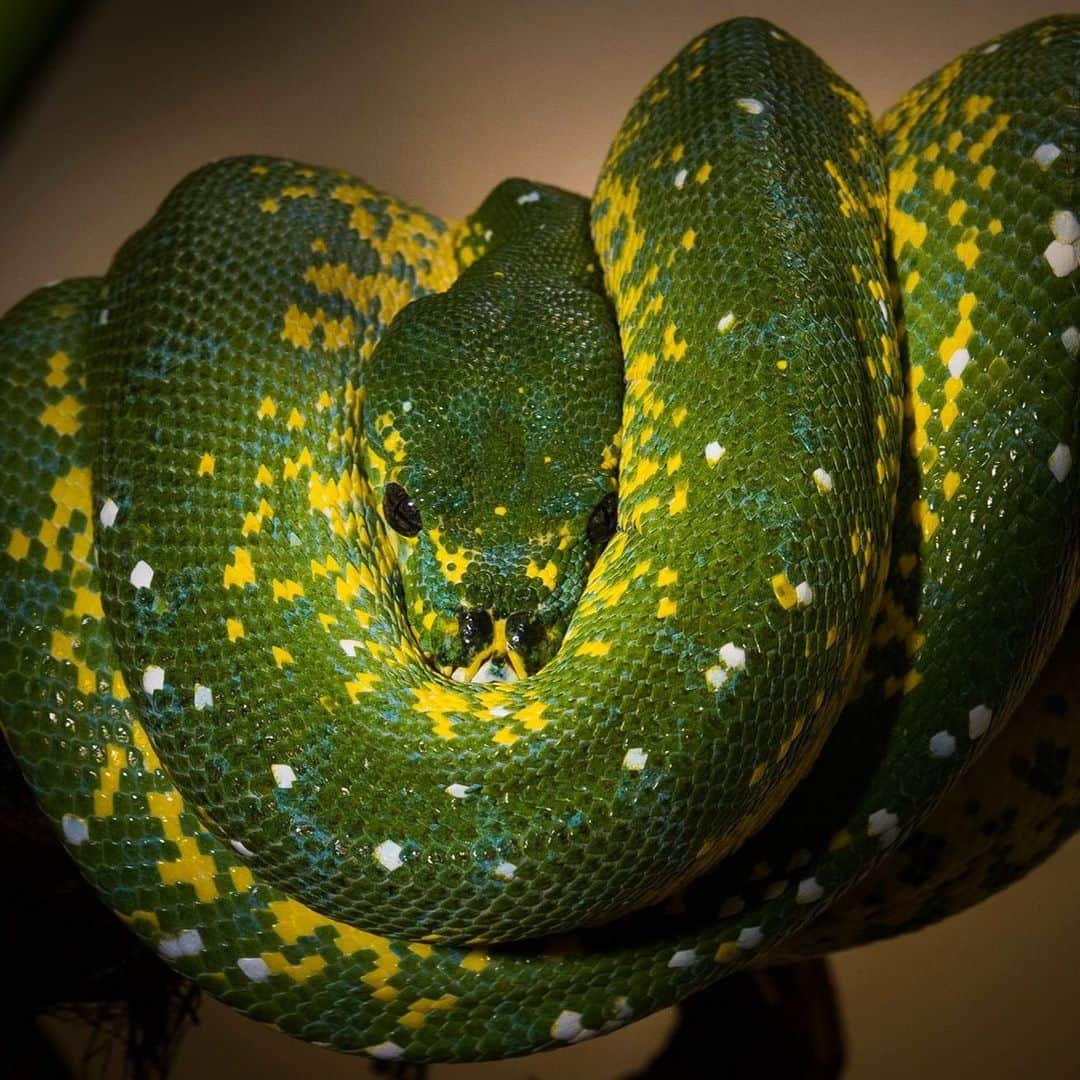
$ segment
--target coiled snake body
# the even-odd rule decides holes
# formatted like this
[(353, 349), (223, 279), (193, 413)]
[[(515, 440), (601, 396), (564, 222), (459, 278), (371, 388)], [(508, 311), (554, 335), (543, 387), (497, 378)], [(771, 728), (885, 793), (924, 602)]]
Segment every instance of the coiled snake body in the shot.
[(915, 88), (874, 128), (860, 96), (791, 37), (759, 20), (734, 20), (696, 38), (643, 90), (614, 142), (591, 203), (542, 185), (509, 180), (460, 225), (420, 212), (344, 174), (259, 157), (220, 161), (184, 180), (100, 279), (69, 281), (34, 293), (4, 318), (1, 696), (5, 733), (42, 806), (103, 898), (174, 965), (221, 998), (302, 1038), (388, 1059), (455, 1060), (526, 1053), (616, 1028), (748, 963), (826, 950), (925, 923), (993, 891), (1050, 853), (1077, 825), (1075, 632), (1062, 634), (1078, 592), (1076, 218), (1072, 208), (1077, 19), (1042, 21), (969, 52)]

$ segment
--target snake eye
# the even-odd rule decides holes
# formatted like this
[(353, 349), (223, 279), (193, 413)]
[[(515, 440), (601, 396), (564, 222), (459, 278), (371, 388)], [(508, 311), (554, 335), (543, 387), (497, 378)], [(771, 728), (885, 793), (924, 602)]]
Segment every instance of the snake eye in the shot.
[(618, 501), (616, 492), (609, 492), (600, 501), (594, 509), (589, 519), (586, 530), (589, 541), (595, 546), (606, 545), (614, 533), (617, 523), (617, 509)]
[(412, 537), (417, 535), (422, 528), (420, 512), (412, 498), (404, 488), (396, 483), (388, 483), (384, 489), (383, 512), (388, 523), (396, 532), (405, 537)]
[(473, 608), (460, 612), (458, 618), (461, 639), (463, 644), (468, 651), (475, 652), (492, 642), (494, 632), (493, 623), (490, 615), (486, 610)]
[(510, 615), (506, 621), (506, 633), (507, 645), (522, 655), (540, 643), (543, 637), (543, 627), (528, 612), (518, 612)]

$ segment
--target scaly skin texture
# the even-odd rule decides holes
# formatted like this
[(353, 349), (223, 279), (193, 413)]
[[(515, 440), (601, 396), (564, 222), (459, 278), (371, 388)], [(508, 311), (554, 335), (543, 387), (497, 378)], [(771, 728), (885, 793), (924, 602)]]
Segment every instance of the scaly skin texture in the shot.
[[(869, 939), (964, 907), (1041, 859), (1075, 827), (1075, 705), (1044, 709), (1042, 690), (1017, 708), (1060, 634), (1078, 592), (1075, 218), (1070, 213), (1077, 20), (1060, 17), (973, 50), (921, 84), (882, 121), (884, 160), (860, 97), (785, 33), (741, 19), (696, 38), (642, 93), (615, 141), (592, 203), (592, 236), (624, 352), (618, 531), (592, 571), (556, 656), (534, 676), (514, 684), (456, 685), (426, 664), (381, 510), (386, 475), (362, 456), (365, 363), (400, 310), (486, 260), (484, 229), (439, 221), (339, 173), (253, 157), (219, 162), (184, 181), (100, 280), (70, 281), (32, 295), (0, 323), (4, 361), (2, 702), (5, 732), (44, 809), (101, 895), (172, 963), (223, 999), (299, 1037), (385, 1058), (458, 1060), (526, 1053), (620, 1026), (744, 965)], [(997, 824), (997, 853), (971, 849), (960, 816), (973, 798)], [(1076, 666), (1075, 634), (1051, 658), (1049, 674)], [(457, 554), (426, 537), (449, 586)], [(1039, 796), (1002, 794), (1005, 769)], [(908, 336), (903, 347), (890, 302), (894, 292)], [(936, 866), (909, 872), (930, 843)], [(927, 884), (913, 904), (904, 878)]]

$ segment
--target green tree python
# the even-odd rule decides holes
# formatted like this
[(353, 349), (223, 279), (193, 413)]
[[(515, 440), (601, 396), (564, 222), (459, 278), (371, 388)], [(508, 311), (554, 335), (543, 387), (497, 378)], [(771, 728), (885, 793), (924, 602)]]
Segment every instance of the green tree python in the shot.
[(68, 280), (34, 292), (3, 318), (0, 694), (5, 735), (44, 811), (100, 896), (172, 965), (226, 1002), (297, 1037), (382, 1059), (465, 1060), (524, 1054), (615, 1030), (745, 965), (822, 952), (919, 926), (975, 902), (1038, 863), (1076, 829), (1079, 800), (1076, 600), (1079, 588), (1077, 355), (1076, 80), (1080, 19), (1057, 16), (972, 49), (918, 85), (875, 126), (860, 95), (792, 37), (761, 20), (735, 19), (697, 37), (643, 89), (614, 140), (591, 202), (543, 184), (508, 179), (464, 222), (443, 221), (338, 171), (255, 157), (219, 160), (182, 181), (101, 278)]

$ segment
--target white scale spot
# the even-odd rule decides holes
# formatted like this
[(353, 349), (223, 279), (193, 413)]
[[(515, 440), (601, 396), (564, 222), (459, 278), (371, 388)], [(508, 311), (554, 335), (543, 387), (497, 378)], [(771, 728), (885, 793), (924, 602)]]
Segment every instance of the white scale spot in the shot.
[(397, 869), (403, 864), (401, 857), (402, 847), (392, 840), (387, 839), (373, 849), (373, 856), (386, 870), (391, 872)]
[(670, 959), (668, 963), (668, 968), (683, 968), (691, 966), (699, 960), (695, 949), (682, 949), (675, 952)]
[(993, 716), (992, 710), (986, 704), (980, 704), (969, 711), (969, 723), (968, 730), (970, 739), (976, 739), (982, 736), (987, 731)]
[(714, 440), (707, 444), (704, 451), (704, 455), (707, 462), (711, 465), (716, 465), (726, 452), (726, 448)]
[(407, 400), (402, 402), (401, 408), (403, 413), (407, 414), (411, 412), (413, 407), (411, 400)]
[(640, 772), (644, 767), (648, 758), (648, 754), (641, 747), (637, 747), (627, 750), (622, 762), (622, 767), (630, 771)]
[(149, 564), (143, 560), (139, 560), (131, 572), (130, 577), (130, 582), (136, 589), (149, 588), (152, 582), (154, 574), (153, 568)]
[(970, 362), (971, 358), (967, 348), (958, 348), (951, 356), (948, 363), (948, 369), (952, 377), (959, 378), (962, 374)]
[(615, 1011), (615, 1019), (619, 1021), (624, 1022), (632, 1018), (633, 1014), (633, 1010), (629, 1003), (628, 996), (618, 996), (614, 999)]
[(1071, 356), (1076, 356), (1080, 350), (1080, 330), (1075, 326), (1070, 326), (1061, 334), (1061, 341), (1067, 353)]
[(504, 718), (510, 714), (512, 710), (508, 707), (504, 706), (495, 706), (489, 709), (489, 714), (494, 718)]
[(1062, 151), (1056, 144), (1051, 142), (1041, 144), (1033, 153), (1032, 158), (1041, 168), (1046, 169), (1061, 155)]
[(1050, 470), (1058, 482), (1063, 482), (1070, 471), (1072, 466), (1072, 454), (1069, 446), (1063, 443), (1058, 443), (1048, 460)]
[(807, 606), (813, 601), (813, 591), (808, 582), (803, 581), (796, 586), (795, 591), (798, 604), (802, 606)]
[(483, 235), (485, 242), (490, 243), (493, 238), (494, 234), (491, 229), (486, 229)]
[(551, 1026), (550, 1031), (552, 1037), (561, 1041), (570, 1041), (579, 1037), (585, 1030), (582, 1025), (582, 1013), (564, 1009), (558, 1016)]
[(244, 844), (238, 840), (230, 840), (229, 843), (237, 853), (246, 858), (254, 858), (254, 853)]
[(191, 929), (182, 931), (174, 936), (162, 938), (158, 944), (158, 950), (161, 956), (167, 959), (175, 959), (185, 956), (194, 956), (201, 952), (204, 946), (201, 936), (198, 930)]
[(285, 789), (290, 789), (297, 780), (296, 774), (292, 767), (286, 764), (280, 764), (276, 763), (271, 765), (271, 772), (273, 776), (275, 784), (280, 788)]
[(737, 947), (743, 950), (751, 950), (759, 947), (765, 938), (759, 925), (743, 928), (738, 935), (736, 942)]
[(61, 820), (61, 825), (64, 837), (67, 842), (74, 846), (80, 845), (88, 839), (88, 825), (85, 819), (72, 814), (64, 814)]
[(753, 115), (760, 115), (764, 110), (765, 106), (760, 100), (750, 97), (736, 99), (736, 104), (738, 108), (747, 113)]
[(458, 799), (465, 798), (470, 794), (471, 788), (467, 785), (458, 783), (454, 783), (447, 786), (444, 790), (452, 797)]
[(733, 642), (729, 642), (721, 647), (719, 654), (722, 662), (728, 666), (735, 669), (745, 670), (746, 664), (746, 654), (744, 648), (736, 646)]
[(868, 817), (867, 834), (872, 837), (880, 836), (897, 827), (899, 816), (885, 808), (872, 812)]
[(830, 474), (824, 469), (819, 467), (815, 469), (812, 475), (819, 492), (826, 493), (833, 491), (833, 480)]
[(1076, 247), (1072, 242), (1067, 242), (1056, 239), (1048, 245), (1043, 254), (1056, 277), (1065, 277), (1078, 267), (1078, 257)]
[(1054, 213), (1051, 222), (1051, 229), (1055, 239), (1062, 243), (1069, 244), (1075, 244), (1080, 237), (1080, 223), (1074, 213), (1070, 210), (1061, 210)]
[(705, 673), (706, 682), (713, 691), (719, 691), (726, 682), (728, 675), (728, 668), (718, 665), (714, 665), (707, 669)]
[(539, 191), (534, 190), (518, 197), (517, 202), (519, 205), (523, 205), (538, 202), (541, 197)]
[(720, 319), (717, 325), (717, 329), (721, 332), (726, 332), (733, 326), (735, 319), (733, 312), (729, 312)]
[(107, 498), (103, 504), (99, 514), (99, 518), (101, 525), (105, 528), (110, 528), (114, 525), (118, 512), (118, 506), (112, 498)]
[(929, 741), (929, 752), (933, 758), (948, 758), (954, 754), (956, 747), (956, 738), (948, 730), (943, 730), (934, 734)]
[(824, 894), (824, 889), (815, 877), (811, 876), (800, 881), (797, 887), (796, 894), (796, 903), (803, 905), (817, 902)]
[(355, 658), (357, 649), (363, 647), (363, 642), (355, 639), (341, 639), (339, 644), (343, 652), (351, 658)]
[(257, 982), (263, 982), (269, 979), (271, 972), (265, 961), (260, 957), (242, 957), (237, 960), (237, 965), (244, 974), (251, 980)]
[(741, 896), (734, 895), (727, 898), (721, 905), (718, 910), (719, 916), (724, 918), (736, 916), (745, 908), (745, 902)]
[(142, 683), (144, 692), (150, 695), (162, 689), (164, 685), (164, 669), (156, 665), (151, 665), (145, 668), (142, 679)]
[(682, 189), (688, 176), (688, 170), (684, 168), (677, 172), (674, 178), (674, 184), (677, 189)]
[(373, 1046), (366, 1047), (366, 1053), (372, 1057), (381, 1060), (397, 1060), (401, 1058), (404, 1053), (404, 1049), (397, 1044), (391, 1041), (387, 1041)]
[(200, 684), (195, 684), (194, 691), (194, 708), (200, 712), (208, 708), (212, 708), (214, 703), (213, 698), (213, 693), (211, 688)]
[(501, 862), (494, 867), (492, 871), (494, 876), (506, 881), (510, 881), (514, 879), (517, 868), (515, 864), (508, 862)]
[(782, 879), (770, 883), (763, 892), (763, 898), (768, 901), (774, 900), (784, 893), (788, 884), (787, 880)]
[(98, 325), (104, 326), (108, 324), (109, 318), (109, 309), (106, 308), (101, 310), (98, 320)]
[(995, 52), (1001, 47), (999, 42), (993, 42), (985, 47), (982, 51), (982, 53), (987, 55)]

